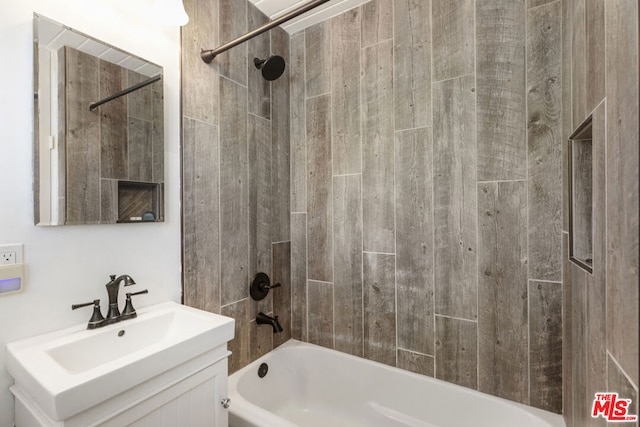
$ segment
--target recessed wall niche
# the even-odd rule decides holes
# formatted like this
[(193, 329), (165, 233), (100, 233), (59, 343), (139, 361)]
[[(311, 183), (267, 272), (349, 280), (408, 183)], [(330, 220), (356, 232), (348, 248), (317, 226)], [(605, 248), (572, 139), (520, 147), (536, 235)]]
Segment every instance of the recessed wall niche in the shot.
[(590, 115), (574, 132), (568, 139), (569, 179), (569, 257), (572, 262), (592, 274), (593, 266), (593, 160), (592, 118)]

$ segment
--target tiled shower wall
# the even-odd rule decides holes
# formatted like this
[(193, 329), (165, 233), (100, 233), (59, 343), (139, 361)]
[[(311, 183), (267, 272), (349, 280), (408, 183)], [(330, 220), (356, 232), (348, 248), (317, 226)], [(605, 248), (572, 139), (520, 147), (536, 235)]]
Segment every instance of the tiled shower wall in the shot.
[[(183, 230), (183, 298), (185, 304), (233, 317), (235, 321), (235, 337), (229, 346), (232, 353), (229, 369), (231, 373), (290, 338), (290, 240), (289, 187), (290, 177), (289, 154), (289, 81), (287, 73), (273, 83), (266, 82), (252, 63), (255, 56), (264, 59), (272, 52), (288, 59), (289, 37), (283, 30), (275, 29), (220, 55), (209, 65), (200, 60), (200, 49), (212, 49), (266, 22), (266, 18), (253, 6), (243, 0), (184, 0), (190, 23), (182, 29), (182, 103), (183, 113), (182, 176)], [(282, 287), (272, 290), (264, 301), (256, 302), (249, 298), (249, 282), (257, 272), (266, 272), (274, 283), (281, 283)], [(269, 325), (257, 326), (254, 319), (259, 311), (278, 316), (286, 332), (274, 335)]]
[[(591, 114), (593, 121), (592, 156), (593, 173), (593, 274), (588, 273), (568, 260), (568, 215), (564, 216), (564, 306), (565, 320), (563, 333), (565, 354), (563, 366), (564, 388), (564, 412), (568, 427), (605, 426), (605, 419), (591, 419), (590, 412), (595, 393), (605, 391), (618, 392), (622, 398), (632, 399), (631, 414), (638, 414), (638, 370), (639, 346), (638, 267), (639, 263), (638, 228), (639, 85), (638, 46), (639, 13), (637, 0), (570, 0), (562, 3), (563, 34), (562, 38), (563, 60), (563, 141)], [(568, 181), (568, 165), (565, 159), (565, 186)], [(565, 198), (565, 214), (570, 200)]]
[(562, 410), (562, 143), (561, 2), (498, 0), (376, 0), (293, 35), (290, 42), (291, 116), (291, 180), (292, 336), (298, 338), (556, 412)]

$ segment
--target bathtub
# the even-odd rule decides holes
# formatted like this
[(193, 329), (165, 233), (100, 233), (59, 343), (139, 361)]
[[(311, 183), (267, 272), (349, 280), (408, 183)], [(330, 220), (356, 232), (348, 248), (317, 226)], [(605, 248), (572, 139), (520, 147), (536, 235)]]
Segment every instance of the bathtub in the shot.
[[(463, 427), (565, 427), (561, 416), (434, 379), (296, 340), (291, 340), (284, 344), (229, 377), (229, 427), (341, 427)], [(268, 371), (262, 378), (257, 374), (262, 363), (268, 364)]]

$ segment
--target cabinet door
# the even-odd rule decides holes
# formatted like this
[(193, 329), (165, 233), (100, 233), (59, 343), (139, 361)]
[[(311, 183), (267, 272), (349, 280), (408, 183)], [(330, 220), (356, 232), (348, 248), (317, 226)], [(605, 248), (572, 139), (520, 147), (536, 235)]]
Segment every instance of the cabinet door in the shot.
[(227, 398), (227, 358), (218, 362), (133, 407), (104, 423), (100, 426), (110, 426), (155, 427), (159, 426), (182, 427), (228, 427), (228, 412), (221, 403), (223, 399)]

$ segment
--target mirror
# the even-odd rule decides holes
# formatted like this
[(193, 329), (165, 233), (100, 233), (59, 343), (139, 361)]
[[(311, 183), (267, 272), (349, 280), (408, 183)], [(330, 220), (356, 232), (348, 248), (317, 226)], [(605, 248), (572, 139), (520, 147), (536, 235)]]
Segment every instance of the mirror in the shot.
[(161, 67), (88, 36), (40, 15), (34, 14), (34, 212), (36, 225), (106, 224), (138, 222), (158, 222), (164, 220), (164, 171), (163, 88)]

